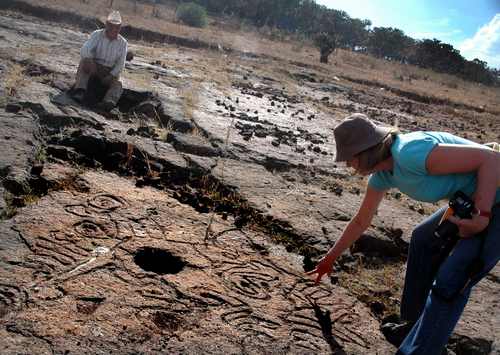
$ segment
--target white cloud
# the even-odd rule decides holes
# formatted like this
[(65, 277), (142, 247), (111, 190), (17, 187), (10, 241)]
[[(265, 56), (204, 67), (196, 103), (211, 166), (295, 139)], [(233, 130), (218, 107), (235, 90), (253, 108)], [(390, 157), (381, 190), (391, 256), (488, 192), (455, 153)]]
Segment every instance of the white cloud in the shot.
[(489, 23), (481, 27), (472, 38), (469, 38), (463, 41), (458, 47), (462, 55), (469, 60), (476, 58), (487, 62), (489, 67), (500, 68), (500, 13), (497, 13)]

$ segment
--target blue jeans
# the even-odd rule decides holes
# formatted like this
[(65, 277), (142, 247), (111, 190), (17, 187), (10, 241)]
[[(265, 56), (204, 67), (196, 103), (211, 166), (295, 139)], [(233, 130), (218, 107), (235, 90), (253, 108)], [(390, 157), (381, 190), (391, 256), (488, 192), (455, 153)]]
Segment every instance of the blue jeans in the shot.
[[(449, 338), (464, 309), (470, 295), (472, 287), (480, 281), (500, 260), (500, 205), (497, 204), (492, 210), (492, 217), (484, 237), (484, 247), (480, 237), (459, 240), (451, 255), (442, 263), (435, 277), (432, 270), (431, 255), (436, 242), (433, 232), (446, 208), (439, 210), (416, 227), (412, 235), (410, 243), (407, 268), (401, 306), (401, 315), (402, 319), (416, 323), (397, 351), (397, 355), (424, 355), (441, 354)], [(482, 269), (473, 278), (467, 285), (468, 275), (467, 268), (480, 253), (483, 264)]]

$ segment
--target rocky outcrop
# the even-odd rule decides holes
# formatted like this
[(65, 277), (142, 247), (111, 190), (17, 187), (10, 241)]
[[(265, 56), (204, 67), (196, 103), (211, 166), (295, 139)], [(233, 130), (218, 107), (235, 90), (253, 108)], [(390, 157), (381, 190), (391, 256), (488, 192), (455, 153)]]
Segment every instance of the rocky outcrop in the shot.
[[(411, 227), (438, 206), (415, 204), (399, 194), (390, 194), (367, 233), (339, 263), (332, 278), (317, 286), (303, 274), (336, 241), (359, 204), (366, 181), (333, 164), (335, 145), (330, 131), (347, 112), (376, 108), (384, 121), (401, 114), (405, 128), (418, 118), (396, 110), (400, 106), (367, 91), (350, 87), (348, 83), (328, 84), (328, 73), (314, 73), (314, 66), (293, 66), (286, 84), (269, 74), (278, 63), (263, 61), (257, 64), (270, 67), (262, 74), (254, 67), (259, 58), (231, 58), (224, 70), (231, 79), (224, 86), (210, 75), (211, 60), (198, 52), (172, 48), (161, 55), (172, 65), (181, 60), (184, 77), (153, 63), (158, 60), (132, 42), (135, 63), (127, 64), (125, 93), (113, 113), (101, 112), (95, 107), (79, 105), (66, 95), (75, 66), (75, 51), (86, 36), (70, 30), (55, 31), (49, 24), (2, 16), (0, 44), (35, 42), (46, 47), (55, 38), (67, 51), (41, 53), (35, 58), (23, 58), (19, 53), (1, 52), (1, 68), (20, 65), (26, 79), (0, 108), (0, 169), (3, 219), (0, 223), (0, 332), (6, 353), (32, 352), (41, 353), (248, 353), (391, 353), (395, 351), (379, 331), (380, 320), (396, 311)], [(485, 282), (480, 283), (449, 347), (456, 353), (494, 350), (499, 271), (495, 269)], [(201, 83), (195, 92), (182, 91), (187, 81)], [(136, 79), (152, 74), (149, 91)], [(374, 278), (385, 272), (396, 277)], [(455, 122), (457, 130), (470, 123)], [(424, 122), (439, 128), (440, 122)], [(9, 70), (0, 70), (2, 80)]]

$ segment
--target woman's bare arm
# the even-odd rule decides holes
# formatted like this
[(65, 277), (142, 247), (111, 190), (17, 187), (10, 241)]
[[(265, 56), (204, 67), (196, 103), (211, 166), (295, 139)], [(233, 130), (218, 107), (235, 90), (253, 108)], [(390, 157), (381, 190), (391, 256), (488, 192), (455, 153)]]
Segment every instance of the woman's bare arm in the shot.
[(361, 235), (371, 224), (371, 222), (385, 194), (385, 191), (378, 191), (368, 186), (363, 200), (357, 213), (347, 225), (340, 238), (328, 252), (319, 262), (315, 269), (307, 273), (309, 275), (317, 273), (318, 275), (315, 282), (316, 284), (320, 281), (324, 274), (331, 274), (333, 264), (338, 257), (358, 239)]

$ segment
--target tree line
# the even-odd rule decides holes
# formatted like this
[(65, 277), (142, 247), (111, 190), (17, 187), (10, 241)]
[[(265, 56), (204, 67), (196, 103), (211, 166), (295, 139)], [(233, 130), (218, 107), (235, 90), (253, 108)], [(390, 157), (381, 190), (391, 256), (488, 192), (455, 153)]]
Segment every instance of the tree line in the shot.
[[(318, 4), (313, 0), (188, 0), (203, 6), (210, 13), (217, 15), (224, 15), (235, 16), (245, 20), (258, 27), (267, 26), (291, 33), (302, 34), (311, 39), (320, 50), (320, 62), (328, 62), (328, 56), (337, 48), (341, 48), (365, 52), (379, 58), (411, 64), (439, 72), (452, 74), (467, 80), (478, 82), (488, 85), (500, 85), (500, 71), (488, 67), (487, 63), (478, 59), (470, 61), (465, 59), (453, 46), (436, 39), (414, 40), (399, 29), (390, 27), (372, 27), (371, 20), (352, 18), (344, 11), (329, 8)], [(176, 4), (186, 2), (182, 0), (175, 0)]]

